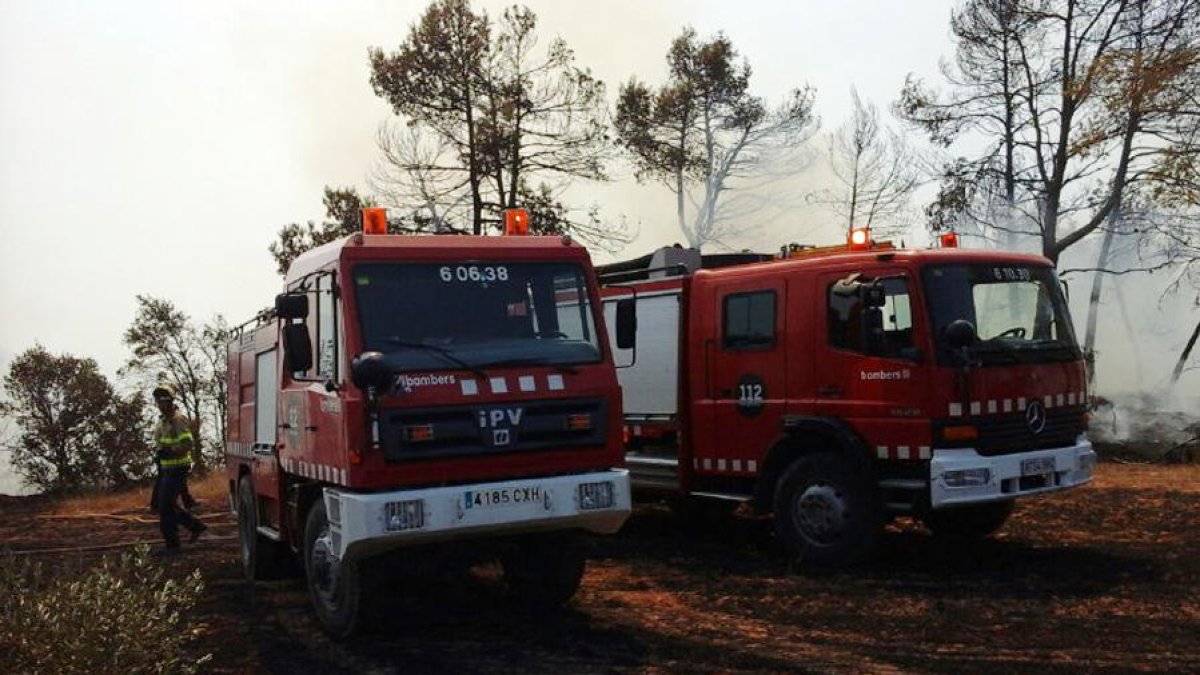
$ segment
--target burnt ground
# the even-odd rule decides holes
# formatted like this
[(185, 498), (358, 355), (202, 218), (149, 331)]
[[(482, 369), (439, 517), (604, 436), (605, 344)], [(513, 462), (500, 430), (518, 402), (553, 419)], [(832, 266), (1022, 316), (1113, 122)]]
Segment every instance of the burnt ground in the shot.
[[(167, 563), (181, 575), (198, 566), (207, 582), (205, 597), (191, 619), (201, 628), (195, 653), (212, 653), (209, 671), (302, 673), (479, 672), (1011, 672), (1200, 671), (1200, 470), (1196, 467), (1150, 467), (1103, 464), (1096, 484), (1076, 491), (1025, 501), (997, 537), (973, 546), (943, 545), (910, 521), (894, 524), (874, 561), (847, 571), (819, 572), (788, 564), (766, 521), (742, 516), (684, 520), (660, 504), (643, 504), (620, 535), (597, 541), (583, 587), (568, 609), (550, 614), (528, 613), (505, 596), (493, 569), (484, 568), (465, 578), (429, 579), (401, 588), (364, 635), (343, 643), (332, 642), (317, 628), (298, 578), (250, 586), (241, 578), (233, 518), (213, 499), (202, 514), (212, 527), (208, 537)], [(122, 543), (155, 538), (150, 513), (134, 508), (60, 515), (51, 501), (0, 501), (0, 544), (62, 571), (87, 566)]]

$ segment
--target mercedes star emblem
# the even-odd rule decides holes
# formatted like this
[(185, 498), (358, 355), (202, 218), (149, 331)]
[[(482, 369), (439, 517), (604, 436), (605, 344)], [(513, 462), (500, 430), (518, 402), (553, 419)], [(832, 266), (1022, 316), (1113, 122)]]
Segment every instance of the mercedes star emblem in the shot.
[(1044, 429), (1046, 422), (1046, 412), (1045, 407), (1040, 400), (1033, 400), (1026, 409), (1026, 419), (1029, 430), (1035, 435), (1040, 433)]

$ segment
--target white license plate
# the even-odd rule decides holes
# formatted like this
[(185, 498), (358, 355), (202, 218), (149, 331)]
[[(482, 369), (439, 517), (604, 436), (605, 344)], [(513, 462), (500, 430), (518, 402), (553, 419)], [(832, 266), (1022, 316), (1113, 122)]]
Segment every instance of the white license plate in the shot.
[(530, 503), (541, 503), (545, 492), (541, 486), (529, 486), (527, 487), (515, 487), (487, 490), (467, 490), (464, 494), (464, 510), (495, 508), (520, 505)]
[(1022, 460), (1021, 467), (1022, 476), (1043, 475), (1055, 472), (1056, 468), (1055, 459), (1052, 455), (1047, 457), (1037, 457)]

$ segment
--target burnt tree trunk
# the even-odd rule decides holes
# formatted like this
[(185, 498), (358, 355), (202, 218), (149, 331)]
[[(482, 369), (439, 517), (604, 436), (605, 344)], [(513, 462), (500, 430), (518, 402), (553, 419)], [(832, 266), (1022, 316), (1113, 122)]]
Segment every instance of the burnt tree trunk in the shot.
[(1198, 322), (1185, 348), (1181, 354), (1172, 375), (1171, 384), (1173, 386), (1177, 382), (1194, 347), (1200, 334), (1200, 322)]

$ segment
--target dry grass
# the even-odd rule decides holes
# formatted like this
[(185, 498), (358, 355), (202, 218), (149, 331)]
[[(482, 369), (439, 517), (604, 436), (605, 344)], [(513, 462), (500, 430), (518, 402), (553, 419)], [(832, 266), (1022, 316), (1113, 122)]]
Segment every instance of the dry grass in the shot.
[(1101, 488), (1112, 488), (1117, 487), (1137, 489), (1149, 489), (1169, 492), (1200, 493), (1200, 464), (1124, 464), (1107, 462), (1099, 465), (1094, 485)]
[[(98, 491), (65, 498), (55, 503), (49, 513), (55, 515), (74, 515), (104, 513), (113, 513), (121, 511), (145, 509), (148, 505), (151, 485), (117, 491)], [(203, 503), (214, 506), (227, 502), (228, 491), (225, 472), (219, 469), (211, 471), (203, 478), (194, 478), (188, 482), (192, 495)]]

